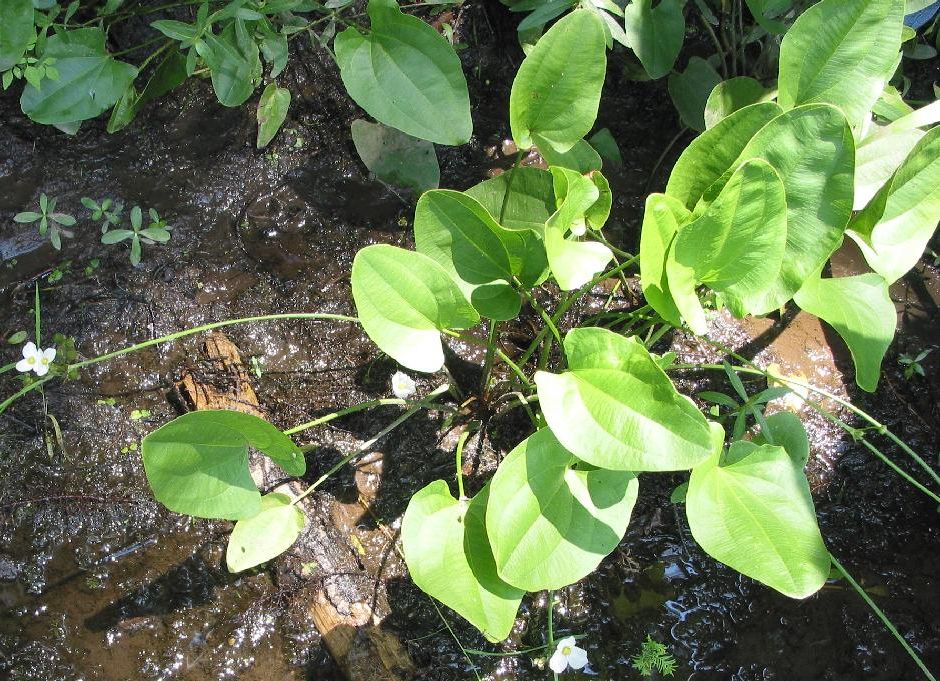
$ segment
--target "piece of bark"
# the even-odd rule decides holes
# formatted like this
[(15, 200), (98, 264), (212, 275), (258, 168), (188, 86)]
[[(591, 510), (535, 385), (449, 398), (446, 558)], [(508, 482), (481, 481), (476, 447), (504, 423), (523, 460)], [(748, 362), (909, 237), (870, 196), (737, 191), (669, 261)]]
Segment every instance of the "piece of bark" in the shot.
[[(329, 511), (309, 497), (299, 502), (307, 518), (306, 527), (296, 543), (279, 561), (278, 572), (285, 580), (303, 580), (299, 566), (315, 564), (316, 588), (303, 588), (298, 595), (302, 598), (309, 591), (309, 613), (326, 647), (349, 681), (405, 681), (414, 675), (415, 668), (407, 650), (395, 634), (381, 627), (381, 622), (390, 611), (382, 589), (377, 589), (381, 579), (364, 571), (348, 541), (349, 528), (337, 528)], [(224, 334), (215, 331), (201, 348), (211, 371), (187, 370), (177, 385), (186, 403), (193, 409), (228, 409), (262, 416), (263, 412), (237, 348)], [(285, 481), (284, 473), (266, 457), (254, 454), (250, 460), (252, 479), (266, 493), (278, 491), (298, 497), (304, 486), (296, 481)]]

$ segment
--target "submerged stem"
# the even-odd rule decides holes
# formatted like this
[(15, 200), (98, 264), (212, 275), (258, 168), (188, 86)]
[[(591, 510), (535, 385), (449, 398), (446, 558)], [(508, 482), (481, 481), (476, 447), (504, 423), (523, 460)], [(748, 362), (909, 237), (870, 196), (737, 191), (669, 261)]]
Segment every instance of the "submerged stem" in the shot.
[(900, 633), (887, 616), (877, 605), (864, 589), (858, 584), (835, 557), (830, 553), (831, 562), (880, 620), (901, 645), (914, 662), (923, 672), (929, 681), (937, 681), (937, 680), (914, 650)]

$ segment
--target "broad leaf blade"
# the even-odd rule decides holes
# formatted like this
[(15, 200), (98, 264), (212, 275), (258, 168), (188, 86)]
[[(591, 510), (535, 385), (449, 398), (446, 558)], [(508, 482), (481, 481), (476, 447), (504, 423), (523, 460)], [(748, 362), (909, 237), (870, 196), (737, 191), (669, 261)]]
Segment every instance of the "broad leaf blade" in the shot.
[(266, 562), (280, 555), (293, 545), (306, 523), (306, 517), (299, 507), (292, 504), (289, 496), (277, 492), (262, 497), (259, 514), (237, 521), (230, 536), (226, 552), (226, 563), (229, 571), (234, 573), (246, 570)]
[(542, 37), (521, 65), (513, 83), (510, 98), (510, 123), (513, 137), (520, 149), (549, 145), (559, 152), (566, 152), (591, 130), (597, 114), (601, 91), (606, 73), (605, 36), (602, 21), (590, 10), (578, 10), (561, 19)]
[(668, 81), (668, 89), (670, 96), (683, 124), (692, 129), (702, 133), (706, 128), (706, 122), (705, 118), (706, 106), (713, 89), (721, 83), (721, 77), (709, 63), (699, 57), (692, 57), (684, 72), (670, 74)]
[(439, 332), (444, 329), (467, 329), (480, 321), (478, 315), (446, 270), (425, 255), (386, 245), (373, 245), (360, 250), (355, 257), (351, 274), (353, 296), (363, 328), (380, 349), (404, 366), (417, 371), (434, 372), (443, 366), (444, 357)]
[(749, 105), (766, 101), (771, 97), (774, 91), (766, 88), (758, 81), (749, 77), (735, 77), (717, 84), (708, 96), (704, 114), (705, 128), (712, 128), (729, 115)]
[(398, 130), (379, 123), (374, 124), (358, 118), (351, 125), (352, 138), (359, 156), (370, 172), (380, 180), (396, 186), (410, 188), (420, 192), (439, 187), (440, 171), (437, 157), (432, 143), (408, 135)]
[(841, 107), (854, 130), (859, 130), (896, 67), (900, 48), (904, 0), (823, 0), (802, 13), (784, 37), (780, 50), (779, 87), (779, 103), (785, 110), (807, 103), (826, 103)]
[(782, 447), (740, 441), (733, 443), (727, 457), (732, 463), (723, 464), (721, 447), (708, 459), (693, 469), (686, 497), (687, 516), (692, 535), (707, 553), (721, 562), (793, 598), (805, 598), (819, 590), (828, 578), (830, 559), (818, 527), (808, 484), (802, 470), (795, 465)]
[(684, 41), (685, 23), (683, 12), (684, 0), (661, 0), (654, 9), (651, 0), (633, 0), (624, 10), (626, 40), (636, 54), (650, 78), (657, 79), (666, 75), (671, 71)]
[(208, 31), (203, 37), (209, 48), (205, 56), (210, 72), (213, 88), (218, 100), (223, 106), (232, 107), (240, 106), (250, 97), (261, 77), (262, 69), (258, 48), (240, 19), (230, 24), (217, 36)]
[(470, 139), (472, 132), (468, 91), (460, 62), (450, 44), (429, 25), (417, 18), (403, 14), (394, 0), (369, 0), (368, 11), (371, 21), (371, 32), (365, 36), (352, 26), (336, 36), (334, 45), (342, 79), (351, 97), (368, 113), (379, 121), (415, 137), (446, 145), (462, 145)]
[(652, 194), (647, 198), (641, 233), (640, 248), (640, 270), (641, 284), (644, 296), (653, 309), (674, 326), (680, 327), (682, 323), (680, 314), (670, 289), (666, 268), (667, 256), (681, 224), (687, 222), (692, 215), (678, 199), (662, 194)]
[(794, 297), (800, 308), (826, 321), (837, 331), (849, 347), (856, 369), (856, 383), (864, 390), (874, 393), (879, 379), (882, 359), (893, 338), (897, 320), (895, 308), (889, 297), (887, 283), (881, 276), (872, 273), (850, 277), (822, 279), (817, 276), (809, 279)]
[(646, 471), (682, 470), (690, 468), (709, 455), (711, 448), (709, 428), (705, 419), (689, 399), (679, 394), (668, 377), (639, 342), (603, 329), (587, 328), (569, 331), (564, 344), (570, 370), (559, 375), (539, 371), (535, 376), (541, 406), (549, 426), (562, 445), (581, 459), (596, 466), (613, 470)]
[(58, 80), (45, 80), (40, 91), (30, 84), (24, 88), (20, 101), (23, 112), (35, 122), (52, 125), (77, 122), (95, 117), (115, 104), (138, 73), (134, 66), (116, 60), (110, 57), (104, 47), (104, 33), (100, 29), (84, 28), (53, 35), (48, 40), (44, 56), (56, 58), (55, 68), (60, 72)]
[(520, 297), (509, 284), (513, 275), (509, 254), (501, 239), (500, 232), (505, 232), (476, 200), (460, 192), (449, 190), (431, 190), (422, 195), (416, 208), (414, 229), (416, 249), (434, 260), (450, 273), (478, 312), (483, 316), (500, 320), (512, 319), (518, 314), (521, 303)]
[(30, 41), (35, 35), (33, 27), (33, 20), (34, 14), (32, 0), (4, 0), (0, 5), (0, 72), (6, 71), (18, 63), (27, 49)]
[(404, 515), (401, 532), (404, 556), (412, 579), (419, 588), (457, 612), (493, 641), (505, 639), (511, 631), (524, 591), (505, 583), (498, 575), (487, 535), (485, 522), (488, 488), (484, 488), (472, 501), (453, 499), (444, 481), (439, 480), (428, 485), (413, 496)]
[(284, 88), (279, 88), (273, 81), (265, 88), (260, 99), (257, 112), (258, 129), (256, 147), (260, 149), (268, 145), (280, 129), (286, 119), (291, 100), (291, 92)]
[(492, 480), (486, 522), (496, 564), (500, 577), (516, 587), (530, 591), (561, 588), (578, 581), (596, 569), (601, 560), (616, 548), (625, 533), (638, 492), (638, 480), (632, 472), (595, 469), (580, 462), (558, 442), (549, 429), (542, 429), (518, 445), (500, 465)]

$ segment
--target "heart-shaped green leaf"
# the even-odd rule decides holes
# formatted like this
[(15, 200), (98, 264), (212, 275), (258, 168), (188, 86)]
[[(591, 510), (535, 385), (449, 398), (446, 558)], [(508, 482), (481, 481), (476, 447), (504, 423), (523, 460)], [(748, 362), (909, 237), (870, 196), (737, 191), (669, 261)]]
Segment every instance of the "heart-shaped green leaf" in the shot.
[(371, 0), (367, 6), (372, 28), (366, 36), (351, 26), (337, 35), (334, 42), (335, 53), (341, 76), (348, 93), (367, 113), (379, 121), (415, 137), (446, 145), (462, 145), (472, 136), (472, 124), (467, 87), (459, 59), (446, 39), (426, 22), (401, 12), (396, 0)]
[(810, 446), (806, 430), (800, 418), (795, 414), (788, 411), (782, 411), (765, 416), (765, 421), (770, 433), (763, 430), (754, 437), (753, 442), (758, 445), (769, 444), (783, 447), (797, 468), (803, 470), (809, 460)]
[(882, 359), (893, 338), (897, 320), (895, 308), (890, 298), (886, 281), (879, 274), (870, 273), (858, 276), (822, 279), (817, 275), (809, 279), (795, 296), (795, 301), (800, 308), (826, 321), (837, 331), (849, 347), (856, 368), (856, 382), (862, 389), (871, 392), (875, 391), (879, 379)]
[(354, 260), (351, 277), (353, 296), (363, 328), (376, 345), (405, 367), (421, 372), (435, 372), (443, 366), (444, 358), (439, 332), (445, 329), (465, 329), (477, 324), (480, 318), (447, 271), (428, 256), (388, 245), (371, 245), (359, 251)]
[(667, 321), (678, 328), (683, 322), (671, 291), (666, 270), (667, 257), (679, 228), (691, 218), (691, 212), (677, 199), (669, 195), (653, 193), (647, 197), (641, 233), (640, 248), (640, 270), (641, 284), (644, 296), (651, 307)]
[(518, 445), (500, 465), (492, 480), (486, 519), (487, 530), (500, 577), (512, 585), (530, 591), (562, 588), (579, 580), (594, 570), (603, 558), (616, 548), (625, 533), (638, 492), (638, 480), (632, 472), (598, 469), (581, 462), (562, 446), (549, 429), (542, 429)]
[(422, 195), (416, 208), (414, 228), (416, 250), (434, 260), (450, 274), (477, 311), (483, 316), (499, 320), (511, 319), (518, 315), (521, 303), (520, 296), (508, 282), (513, 278), (513, 267), (501, 236), (512, 239), (516, 236), (500, 227), (484, 207), (473, 198), (460, 192), (449, 190), (431, 190)]
[(591, 10), (577, 10), (558, 21), (538, 42), (522, 63), (512, 85), (510, 100), (510, 124), (513, 137), (520, 149), (549, 145), (559, 152), (566, 152), (591, 130), (597, 115), (601, 91), (606, 73), (605, 35), (602, 21)]
[[(538, 168), (522, 166), (480, 183), (466, 190), (465, 194), (477, 200), (505, 228), (511, 230), (533, 230), (541, 233), (546, 222), (556, 209), (552, 174), (546, 170)], [(509, 196), (503, 209), (504, 199), (508, 190)]]
[(254, 516), (260, 509), (261, 497), (250, 475), (248, 464), (248, 448), (252, 447), (264, 453), (289, 474), (295, 476), (303, 475), (306, 468), (302, 452), (290, 439), (274, 426), (263, 419), (242, 412), (207, 410), (185, 414), (149, 434), (142, 442), (142, 455), (146, 476), (156, 499), (173, 511), (198, 517), (237, 520)]
[(693, 469), (686, 496), (687, 517), (692, 535), (707, 553), (724, 564), (793, 598), (805, 598), (819, 590), (828, 578), (830, 563), (829, 555), (819, 530), (808, 484), (802, 470), (795, 465), (783, 447), (738, 441), (733, 443), (724, 462), (721, 442), (713, 455)]
[(692, 129), (702, 133), (706, 128), (705, 113), (708, 100), (713, 90), (721, 81), (721, 77), (709, 63), (703, 59), (693, 56), (690, 60), (684, 72), (670, 74), (668, 81), (668, 89), (670, 96), (683, 124)]
[(209, 68), (214, 91), (219, 101), (223, 106), (234, 107), (240, 106), (250, 97), (261, 78), (262, 68), (258, 47), (241, 19), (231, 23), (217, 36), (210, 31), (202, 36), (208, 48), (203, 55)]
[(237, 522), (230, 536), (226, 552), (226, 563), (230, 572), (240, 572), (264, 563), (278, 556), (293, 545), (306, 523), (306, 517), (299, 507), (291, 504), (291, 498), (285, 494), (273, 493), (261, 497), (261, 510), (254, 516), (242, 519)]
[(605, 469), (633, 471), (665, 471), (689, 469), (712, 452), (708, 423), (692, 402), (677, 391), (668, 377), (639, 342), (600, 328), (583, 328), (570, 331), (563, 342), (570, 369), (561, 375), (539, 372), (535, 376), (540, 403), (548, 425), (564, 447), (586, 462)]
[(787, 32), (780, 47), (779, 90), (778, 101), (785, 110), (806, 103), (828, 103), (840, 107), (854, 129), (860, 129), (898, 64), (905, 4), (900, 0), (822, 0), (802, 13)]
[(452, 498), (446, 482), (439, 480), (428, 485), (413, 496), (403, 517), (401, 532), (404, 556), (412, 579), (419, 588), (454, 610), (476, 627), (490, 640), (498, 641), (506, 638), (511, 631), (524, 591), (508, 584), (498, 577), (485, 522), (489, 490), (487, 486), (471, 500)]

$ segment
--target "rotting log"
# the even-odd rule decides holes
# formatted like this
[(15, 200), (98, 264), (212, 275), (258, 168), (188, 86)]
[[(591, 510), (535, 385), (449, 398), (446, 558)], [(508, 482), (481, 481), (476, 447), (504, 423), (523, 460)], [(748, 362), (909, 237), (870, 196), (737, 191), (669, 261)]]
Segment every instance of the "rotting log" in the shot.
[[(404, 681), (414, 676), (415, 667), (406, 648), (395, 634), (381, 624), (389, 610), (380, 575), (370, 574), (357, 559), (348, 539), (354, 527), (338, 527), (335, 516), (312, 496), (300, 501), (307, 518), (306, 528), (292, 548), (277, 561), (279, 578), (301, 584), (295, 596), (308, 599), (310, 617), (328, 651), (340, 667), (348, 681)], [(176, 385), (187, 407), (194, 410), (217, 409), (235, 410), (259, 416), (264, 415), (237, 347), (222, 333), (214, 332), (201, 348), (207, 364), (206, 370), (187, 370)], [(266, 457), (254, 454), (251, 460), (252, 478), (265, 493), (279, 491), (298, 497), (304, 486), (296, 481), (285, 481), (283, 472)], [(304, 573), (304, 566), (316, 565), (313, 578)]]

